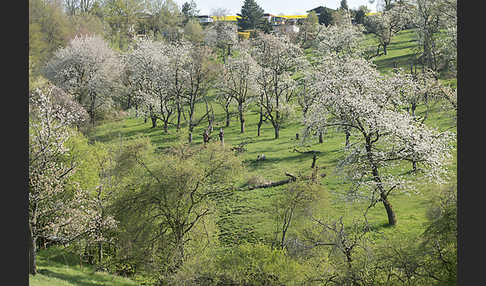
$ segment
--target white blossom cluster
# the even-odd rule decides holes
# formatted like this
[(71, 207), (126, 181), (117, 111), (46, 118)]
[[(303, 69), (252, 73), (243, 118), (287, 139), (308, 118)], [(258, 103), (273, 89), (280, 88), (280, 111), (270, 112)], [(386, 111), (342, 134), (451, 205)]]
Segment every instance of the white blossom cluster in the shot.
[(397, 173), (396, 166), (403, 166), (403, 162), (417, 162), (424, 170), (424, 177), (438, 183), (442, 183), (446, 173), (445, 165), (451, 158), (451, 141), (455, 137), (450, 133), (440, 132), (417, 122), (412, 116), (400, 108), (404, 103), (400, 91), (408, 91), (414, 88), (413, 83), (409, 78), (402, 75), (383, 76), (367, 61), (361, 58), (329, 56), (324, 58), (315, 74), (308, 78), (311, 88), (316, 96), (304, 119), (305, 125), (311, 129), (323, 129), (331, 127), (349, 127), (358, 140), (346, 150), (348, 156), (340, 163), (341, 167), (346, 169), (351, 179), (359, 181), (360, 188), (370, 190), (376, 190), (379, 184), (382, 191), (402, 187), (411, 187), (411, 183), (404, 174), (405, 170)]
[(78, 223), (92, 218), (76, 214), (79, 205), (83, 205), (88, 202), (82, 198), (86, 191), (79, 188), (69, 191), (65, 189), (65, 181), (76, 171), (76, 166), (64, 158), (69, 151), (65, 145), (66, 141), (71, 135), (72, 126), (85, 120), (87, 115), (85, 110), (60, 89), (54, 86), (47, 86), (46, 88), (33, 91), (29, 97), (29, 202), (29, 222), (31, 226), (32, 236), (37, 237), (42, 236), (47, 237), (52, 235), (57, 236), (63, 234), (64, 238), (76, 236), (83, 232), (89, 224)]
[(242, 48), (239, 52), (238, 56), (229, 57), (223, 67), (222, 73), (216, 86), (220, 93), (228, 94), (231, 98), (237, 102), (239, 107), (245, 110), (252, 101), (257, 91), (256, 77), (258, 69), (257, 68), (257, 64), (251, 55), (249, 50)]
[(162, 41), (140, 40), (132, 51), (124, 55), (123, 59), (126, 77), (127, 80), (131, 83), (129, 92), (132, 92), (140, 115), (149, 116), (155, 116), (165, 111), (166, 104), (169, 100), (169, 94), (167, 88), (167, 75), (169, 71), (169, 67), (168, 46)]
[(256, 79), (260, 92), (262, 96), (259, 103), (264, 108), (266, 118), (270, 120), (277, 133), (284, 119), (293, 113), (294, 107), (291, 100), (297, 92), (297, 82), (293, 76), (308, 65), (308, 63), (304, 56), (302, 49), (294, 43), (285, 35), (277, 36), (269, 34), (260, 34), (253, 44), (252, 55), (258, 64), (258, 71)]
[(119, 58), (116, 54), (101, 37), (97, 36), (82, 35), (76, 37), (70, 41), (69, 45), (56, 51), (52, 59), (48, 62), (43, 71), (46, 78), (60, 88), (75, 96), (75, 99), (85, 107), (93, 119), (95, 109), (104, 103), (104, 99), (108, 97), (111, 88), (118, 78), (122, 69)]
[(365, 28), (361, 25), (354, 25), (350, 23), (340, 25), (328, 25), (330, 26), (320, 25), (319, 32), (316, 38), (316, 48), (318, 55), (325, 56), (332, 53), (359, 54), (363, 52), (360, 46), (364, 37), (363, 32)]

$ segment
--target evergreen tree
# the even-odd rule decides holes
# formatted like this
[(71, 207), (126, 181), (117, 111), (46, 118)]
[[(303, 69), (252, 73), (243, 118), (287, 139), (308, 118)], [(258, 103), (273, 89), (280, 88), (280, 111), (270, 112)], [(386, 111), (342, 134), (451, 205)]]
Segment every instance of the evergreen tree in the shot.
[(264, 10), (253, 0), (245, 0), (243, 5), (241, 9), (241, 14), (237, 15), (241, 17), (238, 21), (238, 26), (241, 30), (254, 29), (261, 29), (264, 25), (264, 18), (263, 20)]
[(318, 15), (319, 23), (319, 24), (323, 24), (326, 26), (328, 26), (332, 24), (333, 22), (333, 18), (332, 14), (334, 10), (326, 7), (324, 7), (320, 12), (319, 17)]
[(186, 2), (182, 5), (181, 12), (183, 15), (183, 23), (184, 25), (188, 23), (189, 20), (196, 17), (199, 12), (199, 9), (197, 9), (197, 6), (194, 0), (189, 1), (191, 2)]
[(348, 10), (347, 0), (341, 0), (340, 5), (340, 9), (344, 10)]

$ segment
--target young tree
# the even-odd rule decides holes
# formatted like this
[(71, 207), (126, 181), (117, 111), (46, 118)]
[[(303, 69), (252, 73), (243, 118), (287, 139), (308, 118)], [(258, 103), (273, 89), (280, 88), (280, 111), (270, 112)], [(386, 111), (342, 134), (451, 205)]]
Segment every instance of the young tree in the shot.
[(294, 44), (285, 36), (278, 37), (270, 34), (260, 34), (254, 44), (254, 57), (259, 66), (257, 77), (257, 84), (262, 95), (259, 103), (265, 112), (263, 116), (271, 122), (274, 128), (275, 134), (275, 139), (279, 139), (279, 132), (282, 124), (285, 118), (285, 113), (291, 111), (291, 99), (294, 95), (297, 87), (296, 82), (292, 77), (293, 73), (297, 71), (306, 61), (300, 48)]
[(220, 80), (217, 86), (222, 94), (226, 94), (237, 103), (238, 113), (240, 124), (240, 132), (245, 133), (245, 113), (248, 106), (253, 100), (257, 89), (256, 82), (257, 64), (251, 56), (250, 51), (246, 48), (243, 47), (239, 49), (238, 57), (230, 57), (224, 65)]
[(87, 110), (92, 124), (95, 124), (96, 111), (101, 105), (109, 103), (110, 97), (110, 90), (119, 78), (121, 68), (121, 64), (118, 56), (101, 37), (84, 35), (74, 38), (67, 47), (59, 49), (51, 60), (47, 64), (43, 70), (45, 77), (67, 92), (75, 96), (75, 100), (84, 106)]
[[(325, 128), (334, 126), (347, 127), (358, 135), (360, 139), (347, 149), (347, 157), (339, 164), (349, 175), (356, 187), (355, 191), (369, 194), (371, 198), (370, 207), (381, 201), (387, 213), (389, 226), (397, 223), (395, 213), (389, 200), (389, 196), (392, 191), (400, 188), (405, 191), (413, 186), (406, 175), (396, 173), (392, 171), (403, 162), (416, 162), (425, 168), (424, 177), (439, 184), (444, 181), (445, 165), (451, 157), (450, 151), (452, 147), (450, 143), (453, 136), (448, 132), (439, 132), (420, 123), (407, 113), (399, 110), (400, 103), (399, 92), (395, 90), (396, 81), (381, 75), (365, 60), (357, 58), (342, 58), (334, 56), (329, 56), (324, 60), (319, 72), (315, 78), (315, 88), (319, 93), (319, 97), (308, 113), (313, 115), (306, 118), (305, 124), (309, 127)], [(415, 181), (419, 178), (414, 176)]]
[(316, 203), (321, 195), (322, 189), (316, 181), (297, 181), (289, 184), (284, 192), (274, 203), (276, 216), (275, 219), (276, 224), (275, 237), (275, 242), (278, 247), (282, 249), (286, 249), (289, 242), (290, 230), (291, 230), (290, 226), (298, 224), (298, 219), (311, 216)]

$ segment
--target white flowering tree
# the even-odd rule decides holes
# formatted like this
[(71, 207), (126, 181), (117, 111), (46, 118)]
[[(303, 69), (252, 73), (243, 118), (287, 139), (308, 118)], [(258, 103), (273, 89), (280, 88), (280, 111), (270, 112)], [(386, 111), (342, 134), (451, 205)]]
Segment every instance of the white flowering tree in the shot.
[(416, 32), (418, 42), (421, 55), (422, 64), (427, 67), (433, 70), (438, 70), (442, 64), (453, 64), (452, 69), (455, 69), (454, 65), (456, 60), (457, 48), (457, 0), (414, 0), (416, 8), (414, 15), (414, 23), (417, 27)]
[(240, 132), (245, 133), (245, 113), (249, 105), (255, 98), (257, 88), (256, 81), (257, 65), (255, 61), (252, 57), (248, 48), (240, 47), (238, 50), (238, 56), (229, 57), (223, 67), (223, 71), (217, 85), (219, 92), (228, 96), (228, 98), (234, 100), (237, 105), (240, 124)]
[(128, 78), (133, 84), (136, 94), (141, 98), (142, 108), (147, 113), (144, 115), (151, 118), (153, 128), (157, 127), (157, 119), (164, 121), (164, 129), (167, 133), (169, 122), (175, 110), (175, 103), (174, 98), (167, 89), (169, 61), (168, 50), (168, 45), (161, 41), (141, 40), (137, 44), (135, 49), (125, 56), (125, 67), (128, 71)]
[[(351, 132), (356, 135), (357, 141), (345, 148), (347, 155), (339, 165), (349, 176), (355, 187), (355, 194), (368, 197), (371, 201), (370, 207), (381, 201), (387, 213), (389, 225), (395, 225), (397, 221), (395, 213), (389, 199), (391, 192), (395, 190), (412, 190), (412, 183), (404, 173), (403, 162), (415, 162), (426, 171), (419, 173), (437, 184), (443, 182), (445, 171), (445, 165), (451, 157), (451, 134), (446, 132), (441, 133), (416, 121), (411, 115), (399, 108), (401, 105), (399, 93), (395, 88), (396, 81), (382, 75), (364, 59), (332, 56), (324, 59), (314, 81), (314, 88), (318, 91), (319, 96), (309, 110), (304, 124), (310, 128), (348, 127)], [(418, 181), (420, 174), (416, 173), (412, 180)]]
[(167, 55), (169, 59), (167, 69), (166, 82), (167, 86), (166, 86), (168, 94), (175, 101), (176, 109), (176, 126), (178, 132), (181, 126), (183, 111), (183, 95), (185, 92), (188, 80), (188, 73), (185, 68), (190, 60), (190, 52), (191, 46), (188, 42), (182, 41), (170, 43), (167, 47)]
[(272, 123), (275, 133), (275, 139), (279, 139), (279, 132), (282, 124), (285, 118), (285, 114), (292, 110), (291, 98), (295, 95), (297, 88), (297, 84), (296, 80), (292, 78), (293, 74), (303, 66), (306, 61), (300, 47), (292, 43), (289, 38), (283, 35), (279, 36), (268, 34), (260, 34), (254, 43), (253, 56), (259, 66), (256, 80), (261, 97), (259, 103), (264, 112), (263, 116)]
[(118, 56), (101, 37), (97, 36), (84, 35), (73, 38), (67, 47), (57, 50), (53, 57), (47, 64), (44, 69), (44, 75), (57, 86), (69, 93), (75, 96), (76, 101), (82, 104), (86, 109), (90, 117), (91, 123), (95, 123), (95, 111), (104, 104), (110, 102), (110, 92), (113, 85), (118, 81), (121, 69), (121, 64)]
[(66, 243), (84, 234), (89, 233), (95, 212), (90, 209), (90, 197), (88, 192), (75, 186), (72, 190), (65, 188), (68, 178), (72, 176), (76, 170), (76, 160), (66, 160), (69, 151), (65, 144), (72, 134), (74, 125), (87, 120), (88, 116), (85, 110), (68, 95), (60, 89), (54, 86), (48, 86), (41, 89), (36, 89), (29, 96), (29, 175), (28, 186), (29, 208), (29, 273), (36, 274), (36, 256), (38, 239), (49, 240), (55, 240)]
[[(185, 105), (188, 109), (188, 142), (191, 144), (194, 128), (199, 125), (204, 118), (209, 117), (212, 109), (207, 105), (209, 104), (206, 97), (209, 89), (212, 85), (213, 81), (216, 78), (215, 71), (210, 63), (211, 49), (204, 46), (192, 46), (188, 59), (183, 67), (187, 77), (187, 81), (185, 87), (185, 92), (181, 93)], [(196, 103), (204, 101), (206, 104), (206, 113), (202, 116), (196, 119)]]
[(411, 116), (419, 120), (418, 116), (416, 114), (416, 109), (420, 104), (424, 104), (426, 107), (426, 114), (421, 119), (422, 124), (427, 119), (430, 106), (430, 102), (444, 97), (443, 88), (442, 84), (437, 79), (437, 75), (432, 70), (424, 69), (418, 72), (411, 69), (410, 73), (406, 72), (402, 69), (395, 69), (395, 76), (391, 79), (395, 81), (395, 88), (400, 93), (401, 101), (406, 107), (405, 107)]
[(355, 54), (359, 55), (362, 51), (361, 47), (364, 37), (364, 27), (361, 25), (353, 25), (350, 19), (348, 19), (339, 25), (328, 25), (330, 26), (320, 25), (319, 32), (316, 37), (314, 45), (319, 56), (324, 56), (330, 53), (334, 53)]
[(384, 54), (387, 55), (387, 47), (390, 43), (393, 37), (399, 32), (405, 28), (408, 24), (412, 22), (414, 8), (410, 5), (406, 4), (395, 3), (391, 9), (382, 12), (377, 14), (370, 15), (365, 17), (364, 22), (367, 30), (371, 33), (375, 35), (383, 49)]
[(227, 58), (231, 53), (231, 47), (237, 43), (238, 41), (237, 27), (235, 24), (222, 21), (217, 21), (206, 30), (205, 37), (205, 42), (211, 46), (219, 48), (223, 57), (223, 62), (225, 62)]

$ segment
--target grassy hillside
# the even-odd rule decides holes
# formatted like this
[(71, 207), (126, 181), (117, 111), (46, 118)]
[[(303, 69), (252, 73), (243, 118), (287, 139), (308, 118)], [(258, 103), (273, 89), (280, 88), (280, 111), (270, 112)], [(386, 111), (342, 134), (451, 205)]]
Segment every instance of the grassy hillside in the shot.
[[(228, 147), (243, 144), (245, 149), (240, 155), (248, 170), (246, 178), (241, 184), (251, 181), (273, 181), (285, 179), (285, 172), (296, 173), (309, 173), (313, 155), (295, 152), (294, 148), (304, 151), (311, 150), (319, 151), (317, 164), (327, 176), (322, 181), (329, 194), (322, 202), (321, 213), (315, 215), (337, 217), (343, 215), (350, 220), (361, 216), (368, 202), (344, 202), (342, 198), (347, 189), (348, 184), (336, 172), (336, 165), (342, 157), (345, 139), (342, 131), (330, 130), (324, 136), (324, 141), (321, 145), (315, 137), (304, 143), (300, 140), (296, 140), (296, 134), (303, 131), (299, 111), (283, 126), (279, 139), (275, 141), (273, 127), (269, 122), (264, 123), (261, 136), (257, 137), (258, 112), (254, 110), (247, 113), (245, 134), (240, 134), (238, 118), (233, 118), (230, 127), (224, 127), (224, 140)], [(272, 218), (273, 212), (272, 202), (285, 186), (242, 192), (235, 192), (219, 204), (222, 215), (220, 225), (222, 234), (221, 239), (228, 242), (246, 240), (251, 241), (271, 239), (274, 227)], [(90, 139), (105, 142), (116, 142), (120, 140), (129, 140), (138, 136), (148, 136), (161, 153), (176, 141), (187, 142), (187, 126), (183, 125), (182, 130), (178, 133), (174, 127), (169, 128), (168, 134), (164, 133), (162, 126), (152, 129), (149, 119), (146, 124), (141, 118), (130, 118), (103, 124), (93, 130)], [(397, 214), (398, 226), (394, 229), (417, 234), (424, 230), (422, 226), (425, 220), (425, 213), (429, 200), (438, 191), (439, 186), (417, 182), (416, 190), (417, 194), (394, 194), (390, 199)], [(375, 58), (375, 62), (380, 71), (386, 73), (393, 67), (393, 62), (398, 62), (398, 66), (407, 67), (409, 60), (413, 57), (414, 35), (412, 30), (402, 31), (391, 43), (388, 55)], [(442, 130), (455, 130), (455, 114), (449, 111), (444, 111), (438, 104), (433, 109), (426, 124)], [(378, 205), (369, 212), (368, 219), (373, 226), (381, 228), (388, 223), (383, 205)], [(211, 139), (217, 142), (219, 129), (224, 126), (225, 118), (224, 111), (216, 104), (216, 126)], [(202, 144), (202, 133), (208, 124), (204, 122), (194, 130), (193, 145)], [(256, 161), (258, 154), (265, 154), (266, 161)], [(449, 169), (456, 170), (455, 158)], [(204, 108), (201, 104), (200, 109), (202, 114)], [(418, 109), (419, 115), (425, 111)], [(455, 177), (451, 177), (451, 182), (455, 181)], [(367, 41), (374, 41), (369, 36)]]
[(37, 259), (38, 274), (34, 276), (29, 274), (29, 285), (34, 286), (98, 286), (102, 285), (107, 286), (133, 286), (140, 285), (129, 279), (122, 277), (101, 272), (95, 271), (92, 266), (80, 263), (79, 257), (71, 254), (62, 248), (56, 247), (52, 247), (39, 251)]
[[(321, 170), (326, 176), (321, 180), (327, 192), (318, 203), (322, 206), (314, 216), (337, 218), (343, 215), (346, 222), (361, 218), (368, 202), (344, 200), (344, 195), (349, 185), (336, 170), (336, 165), (343, 156), (345, 138), (343, 132), (336, 130), (329, 130), (324, 136), (324, 142), (320, 145), (317, 138), (311, 138), (305, 142), (296, 139), (296, 132), (302, 140), (303, 127), (300, 121), (299, 111), (281, 128), (280, 139), (275, 140), (272, 125), (268, 122), (262, 126), (262, 135), (257, 137), (258, 112), (252, 109), (246, 116), (246, 132), (241, 134), (237, 117), (232, 118), (230, 127), (224, 128), (225, 147), (242, 145), (246, 150), (240, 154), (248, 172), (239, 183), (243, 185), (250, 181), (274, 181), (286, 178), (285, 172), (309, 174), (311, 170), (312, 154), (294, 152), (295, 147), (301, 151), (315, 150), (319, 152), (317, 163)], [(248, 241), (271, 241), (275, 227), (273, 201), (284, 191), (286, 186), (247, 191), (236, 191), (218, 199), (220, 238), (224, 243)], [(426, 211), (431, 199), (444, 187), (421, 182), (417, 182), (415, 186), (416, 193), (407, 194), (401, 193), (391, 194), (390, 199), (396, 213), (398, 224), (393, 228), (386, 227), (387, 223), (386, 212), (380, 203), (369, 211), (368, 220), (375, 229), (385, 233), (410, 235), (415, 237), (423, 232), (426, 219)], [(65, 263), (58, 256), (55, 260), (50, 252), (41, 252), (39, 256), (39, 275), (30, 278), (31, 285), (136, 285), (133, 281), (97, 272), (86, 266), (81, 266), (77, 263)], [(162, 126), (152, 129), (150, 119), (145, 124), (142, 118), (126, 118), (116, 121), (106, 122), (93, 129), (90, 135), (91, 140), (114, 144), (141, 136), (147, 136), (156, 147), (158, 152), (163, 152), (176, 142), (187, 142), (187, 126), (183, 125), (180, 133), (171, 125), (168, 134), (164, 133)], [(388, 48), (388, 55), (376, 57), (374, 61), (381, 72), (386, 73), (392, 69), (395, 62), (406, 70), (412, 58), (415, 41), (413, 30), (400, 32)], [(432, 110), (425, 124), (443, 130), (456, 131), (455, 113), (442, 109), (438, 103)], [(215, 104), (216, 124), (211, 141), (218, 140), (219, 127), (224, 127), (225, 118), (222, 108)], [(203, 122), (193, 133), (193, 145), (202, 145), (202, 134), (208, 123)], [(449, 167), (453, 174), (450, 178), (451, 183), (455, 182), (456, 154)], [(256, 161), (258, 154), (265, 154), (266, 161)], [(424, 113), (424, 109), (419, 107), (417, 111), (419, 116)], [(366, 41), (375, 41), (369, 34)], [(205, 109), (201, 104), (199, 115)], [(294, 231), (301, 226), (292, 226)]]

